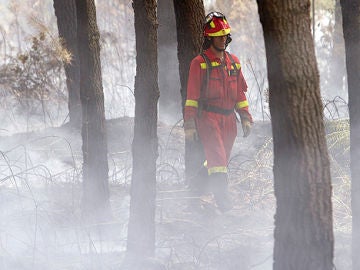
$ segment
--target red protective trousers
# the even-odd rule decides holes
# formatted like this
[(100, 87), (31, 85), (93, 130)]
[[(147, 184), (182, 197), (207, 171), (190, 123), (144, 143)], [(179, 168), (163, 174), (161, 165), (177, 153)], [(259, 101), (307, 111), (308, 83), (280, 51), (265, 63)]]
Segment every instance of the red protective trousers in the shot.
[(252, 118), (248, 110), (248, 103), (245, 94), (247, 89), (247, 85), (243, 76), (238, 58), (234, 55), (231, 57), (224, 53), (225, 58), (223, 63), (214, 54), (209, 48), (204, 52), (210, 61), (212, 66), (210, 70), (208, 81), (208, 86), (201, 94), (201, 90), (208, 67), (204, 58), (200, 55), (194, 58), (191, 62), (188, 81), (187, 94), (185, 105), (184, 120), (195, 118), (198, 133), (204, 149), (209, 174), (220, 172), (227, 173), (227, 165), (237, 132), (235, 110), (240, 114), (241, 118), (246, 118), (252, 123)]

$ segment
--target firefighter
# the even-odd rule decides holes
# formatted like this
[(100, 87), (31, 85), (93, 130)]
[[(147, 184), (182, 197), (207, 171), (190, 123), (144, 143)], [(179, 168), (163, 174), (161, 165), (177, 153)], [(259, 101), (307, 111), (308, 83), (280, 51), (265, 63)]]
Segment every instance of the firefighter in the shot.
[(253, 122), (245, 92), (247, 91), (247, 85), (242, 73), (239, 59), (225, 50), (231, 41), (231, 28), (224, 15), (219, 12), (211, 12), (206, 16), (203, 30), (204, 40), (202, 53), (194, 58), (190, 65), (184, 113), (184, 128), (186, 141), (192, 142), (199, 139), (203, 147), (206, 160), (204, 164), (208, 175), (207, 180), (217, 205), (220, 210), (224, 212), (232, 208), (232, 204), (228, 190), (228, 171), (227, 166), (233, 144), (237, 135), (236, 111), (240, 117), (244, 137), (249, 136)]

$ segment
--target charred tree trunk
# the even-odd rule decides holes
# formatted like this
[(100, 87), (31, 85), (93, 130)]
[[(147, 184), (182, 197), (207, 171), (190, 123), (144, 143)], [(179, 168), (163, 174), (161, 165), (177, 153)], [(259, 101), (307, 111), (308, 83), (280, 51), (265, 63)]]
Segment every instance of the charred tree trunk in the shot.
[[(193, 58), (201, 52), (203, 39), (203, 25), (205, 14), (203, 0), (197, 0), (193, 1), (189, 0), (174, 0), (174, 6), (175, 12), (177, 33), (178, 49), (179, 69), (181, 88), (182, 108), (184, 108), (186, 97), (187, 83), (190, 63)], [(188, 182), (194, 177), (202, 166), (204, 159), (203, 149), (200, 141), (192, 143), (185, 141), (185, 174)]]
[(83, 191), (82, 206), (85, 217), (95, 221), (103, 220), (109, 217), (110, 213), (108, 176), (107, 143), (105, 125), (104, 96), (102, 84), (99, 38), (100, 35), (97, 27), (96, 16), (96, 9), (94, 0), (76, 0), (77, 19), (78, 29), (77, 33), (80, 64), (80, 94), (82, 106), (82, 132), (83, 170)]
[(273, 136), (274, 152), (274, 186), (276, 201), (274, 258), (273, 269), (278, 270), (329, 270), (333, 269), (333, 248), (334, 240), (333, 236), (330, 168), (324, 129), (322, 105), (320, 96), (319, 79), (311, 30), (310, 9), (310, 1), (296, 0), (277, 1), (271, 0), (257, 0), (260, 18), (263, 27), (267, 60), (268, 76), (270, 93), (269, 98)]
[(72, 59), (70, 63), (64, 63), (65, 74), (66, 76), (66, 81), (68, 92), (68, 99), (69, 121), (70, 126), (80, 129), (82, 117), (80, 95), (80, 75), (79, 58), (77, 44), (77, 32), (76, 9), (75, 0), (54, 0), (54, 4), (55, 14), (57, 18), (57, 21), (59, 36), (62, 40), (64, 47), (71, 53)]
[(360, 188), (360, 107), (360, 78), (359, 76), (360, 68), (360, 1), (358, 0), (348, 1), (340, 0), (343, 17), (343, 30), (345, 42), (346, 62), (348, 82), (349, 103), (350, 129), (350, 157), (351, 161), (350, 165), (351, 175), (352, 225), (352, 269), (355, 270), (360, 269), (360, 259), (359, 255), (360, 251), (360, 198), (359, 194)]
[(153, 257), (155, 248), (155, 209), (156, 187), (156, 160), (158, 156), (157, 117), (157, 106), (159, 95), (157, 76), (157, 31), (156, 8), (156, 0), (134, 0), (133, 5), (135, 16), (136, 50), (137, 54), (136, 59), (137, 66), (136, 70), (135, 87), (135, 114), (134, 137), (132, 145), (133, 161), (131, 189), (130, 211), (127, 248), (128, 254), (137, 256), (140, 260), (146, 257)]

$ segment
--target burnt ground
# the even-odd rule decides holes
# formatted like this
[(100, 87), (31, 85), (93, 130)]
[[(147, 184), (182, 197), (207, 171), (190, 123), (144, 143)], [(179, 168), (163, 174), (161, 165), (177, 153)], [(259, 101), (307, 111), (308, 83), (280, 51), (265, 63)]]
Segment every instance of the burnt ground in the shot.
[[(104, 224), (82, 224), (79, 204), (81, 196), (81, 138), (78, 132), (64, 127), (50, 128), (35, 132), (1, 137), (0, 143), (2, 158), (0, 162), (0, 269), (45, 269), (50, 270), (71, 269), (121, 269), (125, 249), (129, 204), (129, 189), (131, 178), (131, 148), (133, 124), (133, 118), (123, 118), (107, 121), (109, 153), (109, 177), (111, 188), (111, 203), (114, 219)], [(189, 270), (193, 269), (224, 270), (241, 269), (272, 270), (272, 255), (275, 203), (272, 184), (272, 144), (270, 122), (257, 122), (253, 127), (253, 132), (247, 139), (242, 138), (240, 128), (229, 165), (230, 191), (235, 207), (225, 214), (218, 211), (210, 194), (198, 198), (202, 205), (201, 210), (189, 211), (188, 207), (190, 199), (184, 179), (183, 136), (182, 123), (168, 125), (158, 123), (159, 149), (157, 184), (156, 243), (156, 259), (169, 270)], [(349, 183), (347, 161), (331, 154), (334, 188), (333, 203), (334, 207), (335, 261), (336, 269), (350, 269), (350, 257), (349, 253), (351, 214), (349, 205)]]

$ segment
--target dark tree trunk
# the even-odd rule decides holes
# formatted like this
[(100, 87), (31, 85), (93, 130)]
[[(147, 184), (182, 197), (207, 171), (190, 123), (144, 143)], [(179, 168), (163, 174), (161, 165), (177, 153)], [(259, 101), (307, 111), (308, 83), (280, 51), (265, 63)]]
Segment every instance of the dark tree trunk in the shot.
[(157, 117), (157, 105), (159, 97), (159, 93), (157, 77), (157, 32), (156, 9), (156, 0), (134, 0), (133, 5), (135, 17), (136, 49), (136, 61), (137, 65), (135, 83), (135, 113), (134, 136), (132, 146), (133, 160), (131, 189), (130, 212), (128, 231), (128, 235), (127, 250), (129, 255), (137, 255), (139, 259), (146, 257), (153, 257), (155, 248), (155, 209), (156, 187), (156, 160), (158, 156)]
[(181, 119), (181, 98), (179, 90), (180, 86), (179, 76), (178, 61), (176, 51), (177, 42), (176, 37), (176, 26), (173, 2), (168, 0), (158, 0), (158, 19), (159, 23), (158, 32), (158, 61), (159, 75), (158, 77), (160, 93), (159, 106), (159, 118), (163, 121), (173, 123)]
[[(203, 39), (203, 24), (205, 16), (204, 5), (202, 0), (174, 0), (174, 6), (175, 12), (177, 33), (178, 49), (179, 68), (181, 88), (182, 108), (184, 108), (186, 97), (187, 83), (190, 63), (193, 58), (201, 52)], [(204, 156), (202, 147), (200, 142), (191, 143), (186, 141), (185, 144), (185, 171), (187, 182), (194, 178), (204, 162)]]
[(80, 89), (80, 75), (79, 58), (77, 44), (77, 32), (76, 9), (75, 0), (54, 0), (54, 4), (55, 14), (57, 18), (57, 21), (59, 36), (62, 40), (65, 47), (72, 55), (72, 59), (70, 63), (64, 63), (64, 66), (68, 91), (68, 96), (69, 124), (73, 127), (80, 129), (81, 125), (81, 118), (82, 112), (81, 112)]
[(82, 107), (82, 132), (83, 170), (83, 191), (82, 206), (85, 217), (94, 220), (105, 220), (110, 214), (108, 174), (107, 143), (105, 125), (104, 96), (102, 84), (99, 38), (100, 35), (97, 27), (96, 16), (96, 9), (94, 0), (76, 0), (78, 31), (78, 38), (80, 66), (80, 92)]
[(350, 156), (351, 162), (350, 166), (351, 172), (351, 189), (352, 211), (352, 269), (356, 270), (360, 269), (360, 198), (359, 194), (360, 186), (360, 105), (360, 93), (359, 89), (360, 85), (360, 79), (359, 75), (360, 69), (360, 0), (355, 0), (351, 1), (347, 0), (340, 0), (343, 17), (343, 30), (345, 42), (346, 62), (348, 82), (349, 103), (350, 129)]
[(257, 0), (261, 22), (263, 27), (267, 59), (268, 77), (270, 93), (269, 98), (273, 136), (274, 152), (274, 186), (276, 201), (274, 259), (273, 270), (333, 270), (333, 237), (330, 170), (323, 119), (323, 113), (319, 85), (319, 79), (313, 41), (311, 34), (310, 1), (296, 0), (277, 1), (271, 0)]
[(181, 88), (182, 106), (183, 108), (186, 98), (187, 82), (190, 63), (193, 58), (201, 52), (203, 37), (203, 24), (205, 16), (204, 5), (202, 0), (174, 0), (174, 5), (176, 22), (177, 34), (178, 50), (179, 68)]

